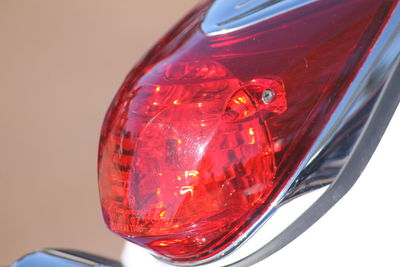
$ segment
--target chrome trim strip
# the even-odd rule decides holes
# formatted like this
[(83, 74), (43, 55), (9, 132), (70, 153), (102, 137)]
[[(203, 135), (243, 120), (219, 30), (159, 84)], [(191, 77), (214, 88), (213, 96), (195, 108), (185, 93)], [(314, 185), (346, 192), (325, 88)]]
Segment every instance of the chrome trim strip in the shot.
[(66, 267), (67, 266), (71, 267), (98, 266), (122, 267), (121, 263), (116, 261), (92, 254), (87, 253), (78, 251), (71, 250), (55, 249), (45, 249), (43, 250), (37, 251), (26, 255), (21, 258), (12, 264), (11, 266), (16, 267), (29, 267), (36, 266), (47, 267), (62, 266)]
[(216, 0), (212, 5), (208, 12), (201, 26), (203, 31), (206, 35), (213, 36), (232, 32), (244, 28), (262, 21), (282, 14), (319, 0), (228, 0)]
[[(398, 4), (380, 36), (359, 72), (353, 81), (344, 97), (321, 134), (291, 179), (268, 210), (259, 221), (237, 240), (221, 253), (202, 261), (184, 263), (180, 262), (173, 264), (187, 266), (230, 266), (234, 267), (249, 266), (264, 259), (285, 246), (305, 231), (331, 208), (352, 186), (358, 178), (372, 155), (381, 138), (400, 100), (400, 32), (400, 5)], [(241, 246), (245, 246), (247, 241), (263, 226), (280, 206), (305, 193), (331, 184), (320, 198), (295, 221), (273, 239), (254, 253), (236, 262), (221, 265), (220, 259), (224, 257), (224, 263), (230, 254)], [(163, 261), (168, 262), (168, 259), (164, 259), (158, 255), (153, 255)]]

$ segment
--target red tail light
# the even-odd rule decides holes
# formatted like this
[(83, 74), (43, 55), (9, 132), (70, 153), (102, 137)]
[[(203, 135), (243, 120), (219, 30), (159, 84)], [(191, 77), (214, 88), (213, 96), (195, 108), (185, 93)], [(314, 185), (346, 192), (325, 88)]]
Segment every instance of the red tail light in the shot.
[(288, 181), (323, 128), (343, 96), (383, 26), (393, 5), (393, 1), (321, 1), (310, 4), (232, 33), (216, 36), (207, 36), (200, 30), (200, 21), (208, 6), (200, 6), (163, 39), (129, 75), (108, 111), (102, 131), (99, 155), (99, 183), (102, 206), (105, 221), (112, 231), (172, 261), (196, 261), (208, 258), (222, 251), (244, 234), (265, 212)]

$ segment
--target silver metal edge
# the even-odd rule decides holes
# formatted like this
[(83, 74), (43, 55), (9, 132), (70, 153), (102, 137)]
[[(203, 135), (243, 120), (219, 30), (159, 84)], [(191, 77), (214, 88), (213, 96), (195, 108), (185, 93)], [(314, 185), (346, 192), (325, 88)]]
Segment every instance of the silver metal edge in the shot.
[[(195, 266), (209, 264), (229, 255), (245, 243), (260, 228), (264, 225), (280, 206), (298, 196), (300, 194), (293, 194), (298, 186), (304, 185), (304, 181), (309, 181), (310, 174), (318, 173), (335, 150), (326, 153), (326, 149), (333, 145), (337, 146), (336, 140), (348, 141), (348, 132), (341, 130), (350, 124), (354, 124), (354, 118), (361, 115), (366, 120), (356, 129), (358, 133), (348, 150), (344, 152), (344, 157), (340, 159), (341, 163), (336, 168), (336, 172), (327, 177), (315, 180), (311, 187), (305, 189), (303, 193), (331, 184), (325, 193), (307, 210), (294, 222), (272, 240), (256, 252), (235, 263), (224, 266), (249, 266), (269, 256), (289, 243), (306, 230), (332, 207), (353, 185), (362, 172), (380, 140), (399, 102), (400, 96), (400, 70), (399, 65), (400, 49), (400, 6), (398, 4), (364, 64), (350, 86), (348, 91), (330, 119), (323, 131), (290, 180), (262, 217), (243, 235), (219, 254), (204, 260), (193, 262), (173, 262), (159, 255), (153, 255), (166, 263), (184, 266)], [(372, 105), (371, 110), (365, 110), (366, 104)], [(393, 75), (397, 68), (396, 75)]]
[[(211, 7), (206, 16), (201, 26), (204, 33), (209, 36), (214, 36), (229, 33), (255, 24), (259, 22), (270, 18), (290, 11), (319, 0), (258, 0), (254, 1), (248, 0), (249, 1), (239, 0), (216, 0)], [(237, 8), (239, 5), (243, 5), (244, 7)]]
[(27, 266), (69, 266), (73, 267), (92, 266), (103, 266), (118, 267), (122, 267), (121, 263), (114, 260), (91, 254), (79, 251), (74, 250), (56, 249), (43, 249), (27, 254), (11, 264), (12, 267)]

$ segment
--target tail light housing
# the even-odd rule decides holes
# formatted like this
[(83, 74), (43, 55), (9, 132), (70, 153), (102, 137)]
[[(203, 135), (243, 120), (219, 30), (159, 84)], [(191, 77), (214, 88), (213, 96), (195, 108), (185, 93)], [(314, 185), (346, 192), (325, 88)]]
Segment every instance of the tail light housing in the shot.
[(189, 263), (205, 262), (222, 256), (234, 245), (240, 244), (255, 224), (263, 219), (283, 190), (288, 187), (301, 164), (343, 99), (383, 28), (395, 5), (395, 1), (311, 1), (307, 4), (231, 32), (207, 35), (202, 28), (202, 23), (212, 3), (206, 2), (199, 5), (159, 42), (129, 74), (114, 99), (107, 113), (101, 133), (99, 152), (99, 187), (103, 214), (106, 223), (111, 230), (124, 238), (150, 250), (157, 256), (170, 262)]

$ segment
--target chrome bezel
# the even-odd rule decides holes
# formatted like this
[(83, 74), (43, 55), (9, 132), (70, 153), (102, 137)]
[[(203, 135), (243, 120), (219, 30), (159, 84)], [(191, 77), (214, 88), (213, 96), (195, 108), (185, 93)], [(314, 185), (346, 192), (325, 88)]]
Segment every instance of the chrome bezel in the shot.
[[(350, 88), (345, 98), (340, 105), (318, 141), (314, 146), (312, 157), (306, 162), (298, 176), (294, 177), (290, 186), (277, 203), (279, 207), (296, 197), (329, 184), (327, 189), (316, 202), (307, 209), (303, 214), (272, 240), (254, 253), (228, 266), (237, 267), (250, 266), (268, 257), (288, 244), (314, 224), (350, 190), (362, 173), (380, 141), (400, 101), (400, 45), (400, 6), (398, 5), (380, 37)], [(335, 166), (327, 176), (323, 175), (323, 167), (331, 163)], [(335, 153), (339, 157), (334, 157)]]

